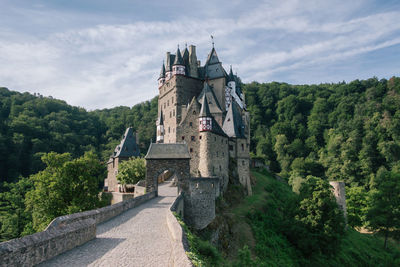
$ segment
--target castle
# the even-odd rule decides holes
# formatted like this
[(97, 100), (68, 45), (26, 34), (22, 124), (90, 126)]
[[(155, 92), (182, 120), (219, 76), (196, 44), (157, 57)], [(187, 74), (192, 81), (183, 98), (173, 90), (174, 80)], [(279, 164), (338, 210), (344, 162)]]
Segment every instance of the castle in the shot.
[(190, 155), (190, 177), (219, 178), (219, 193), (226, 191), (230, 175), (236, 178), (247, 190), (248, 194), (251, 194), (251, 188), (249, 171), (250, 119), (246, 107), (244, 94), (241, 90), (241, 79), (232, 73), (232, 66), (228, 74), (223, 67), (213, 46), (203, 67), (196, 55), (196, 49), (195, 45), (190, 45), (189, 49), (185, 48), (182, 52), (178, 48), (175, 54), (167, 52), (165, 61), (162, 66), (158, 82), (159, 96), (158, 103), (157, 138), (156, 143), (187, 143)]

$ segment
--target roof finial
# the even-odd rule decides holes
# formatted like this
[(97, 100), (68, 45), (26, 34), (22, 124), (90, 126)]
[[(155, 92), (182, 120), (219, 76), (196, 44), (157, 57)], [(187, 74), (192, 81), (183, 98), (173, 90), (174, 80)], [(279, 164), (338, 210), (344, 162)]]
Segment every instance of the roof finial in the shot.
[(179, 48), (179, 43), (177, 46), (178, 50)]
[(187, 48), (187, 43), (185, 43), (185, 48)]
[(213, 35), (211, 35), (212, 45), (213, 49), (214, 47), (214, 39)]

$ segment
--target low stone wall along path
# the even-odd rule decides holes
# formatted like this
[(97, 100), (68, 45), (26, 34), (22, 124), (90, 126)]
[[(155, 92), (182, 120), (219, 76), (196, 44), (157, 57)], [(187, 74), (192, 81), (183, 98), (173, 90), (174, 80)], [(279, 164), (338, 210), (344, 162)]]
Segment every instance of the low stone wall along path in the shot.
[(173, 247), (173, 243), (166, 219), (167, 214), (171, 205), (177, 197), (177, 187), (170, 187), (170, 181), (160, 185), (158, 191), (159, 196), (146, 202), (138, 207), (129, 210), (116, 217), (97, 226), (97, 230), (96, 239), (47, 261), (38, 266), (174, 266)]

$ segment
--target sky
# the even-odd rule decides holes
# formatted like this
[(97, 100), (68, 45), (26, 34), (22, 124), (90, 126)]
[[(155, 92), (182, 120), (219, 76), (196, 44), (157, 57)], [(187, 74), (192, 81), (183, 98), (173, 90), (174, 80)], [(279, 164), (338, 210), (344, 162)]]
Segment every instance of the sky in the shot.
[(292, 84), (316, 84), (367, 79), (375, 76), (381, 79), (400, 75), (400, 1), (345, 0), (341, 1), (273, 0), (266, 1), (240, 0), (187, 1), (83, 0), (0, 0), (0, 86), (15, 91), (37, 93), (63, 100), (72, 105), (83, 107), (89, 110), (108, 108), (122, 105), (131, 106), (150, 99), (158, 94), (157, 79), (167, 50), (175, 54), (178, 44), (182, 49), (186, 45), (196, 45), (197, 57), (203, 64), (212, 47), (210, 35), (214, 36), (215, 49), (226, 70), (231, 66), (244, 82), (284, 82)]

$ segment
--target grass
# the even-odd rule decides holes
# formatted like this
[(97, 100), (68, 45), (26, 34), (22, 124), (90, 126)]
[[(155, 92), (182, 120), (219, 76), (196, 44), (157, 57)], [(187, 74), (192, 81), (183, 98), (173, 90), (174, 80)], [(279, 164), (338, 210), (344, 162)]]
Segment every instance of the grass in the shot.
[[(250, 222), (257, 243), (252, 252), (257, 256), (257, 265), (260, 266), (400, 266), (400, 248), (398, 243), (392, 242), (388, 250), (383, 249), (383, 239), (378, 236), (370, 234), (362, 234), (353, 229), (349, 228), (341, 243), (340, 249), (336, 255), (325, 255), (319, 254), (313, 255), (309, 258), (304, 257), (299, 250), (290, 243), (282, 231), (281, 223), (286, 220), (285, 215), (285, 204), (293, 195), (292, 191), (286, 183), (278, 181), (270, 174), (264, 170), (262, 171), (253, 169), (252, 174), (256, 179), (257, 183), (253, 190), (254, 195), (245, 199), (242, 203), (238, 205), (238, 214), (243, 214), (247, 208), (250, 210)], [(261, 220), (256, 220), (258, 215)]]
[[(242, 197), (243, 189), (235, 185), (228, 189), (223, 199), (219, 199), (217, 211), (218, 215), (215, 221), (203, 232), (192, 231), (178, 218), (186, 233), (191, 251), (187, 254), (195, 266), (322, 266), (326, 267), (333, 266), (400, 266), (400, 245), (395, 242), (390, 242), (388, 251), (383, 248), (383, 239), (377, 235), (360, 233), (350, 228), (342, 240), (340, 248), (336, 255), (328, 255), (316, 254), (306, 258), (287, 238), (283, 232), (285, 222), (290, 222), (287, 209), (291, 199), (295, 196), (288, 184), (283, 181), (279, 181), (272, 175), (265, 170), (252, 169), (251, 174), (256, 183), (253, 187), (253, 196)], [(219, 252), (208, 240), (213, 232), (218, 231), (220, 243)]]

